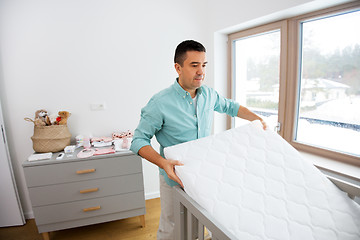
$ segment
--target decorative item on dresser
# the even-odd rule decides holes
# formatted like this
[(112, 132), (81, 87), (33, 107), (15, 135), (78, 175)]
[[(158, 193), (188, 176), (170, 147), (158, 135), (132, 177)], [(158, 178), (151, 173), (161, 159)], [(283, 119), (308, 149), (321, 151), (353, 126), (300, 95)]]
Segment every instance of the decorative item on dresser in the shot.
[(80, 159), (76, 157), (77, 153), (82, 149), (77, 149), (72, 157), (66, 156), (60, 160), (55, 160), (59, 153), (53, 154), (52, 159), (37, 161), (24, 161), (23, 166), (25, 175), (34, 214), (39, 233), (42, 233), (44, 240), (48, 240), (50, 237), (49, 232), (64, 229), (110, 221), (136, 216), (140, 216), (141, 227), (145, 227), (145, 205), (144, 190), (141, 158), (129, 151), (105, 155), (94, 156), (86, 159)]

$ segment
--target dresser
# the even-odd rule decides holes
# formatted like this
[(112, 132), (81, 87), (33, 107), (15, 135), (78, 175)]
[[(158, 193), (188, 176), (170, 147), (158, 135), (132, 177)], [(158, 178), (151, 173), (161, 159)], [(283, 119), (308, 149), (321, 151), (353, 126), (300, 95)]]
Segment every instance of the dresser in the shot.
[(55, 160), (59, 153), (54, 153), (51, 159), (38, 161), (26, 161), (22, 164), (24, 171), (27, 185), (38, 230), (43, 236), (44, 240), (49, 240), (49, 232), (69, 228), (111, 221), (136, 216), (140, 216), (140, 223), (143, 228), (145, 225), (145, 205), (144, 190), (141, 158), (129, 151), (119, 152), (112, 154), (101, 155), (80, 159), (76, 157), (78, 150), (71, 156), (65, 156), (60, 160)]

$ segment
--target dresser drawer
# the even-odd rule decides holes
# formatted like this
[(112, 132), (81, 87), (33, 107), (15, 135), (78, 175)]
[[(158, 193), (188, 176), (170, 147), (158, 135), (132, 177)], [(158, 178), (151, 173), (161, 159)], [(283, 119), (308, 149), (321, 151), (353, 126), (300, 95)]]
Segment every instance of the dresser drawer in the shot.
[(73, 162), (34, 166), (28, 166), (23, 169), (26, 177), (28, 187), (42, 186), (56, 184), (88, 180), (129, 174), (142, 172), (142, 167), (141, 158), (135, 155), (131, 155), (127, 156), (90, 160), (82, 160)]
[(77, 201), (68, 203), (52, 205), (38, 207), (34, 207), (33, 209), (37, 225), (48, 224), (67, 221), (93, 217), (135, 209), (142, 208), (145, 206), (144, 193), (142, 192), (133, 192), (135, 193), (130, 193), (106, 197), (80, 201)]
[(136, 173), (136, 174), (90, 180), (86, 181), (77, 182), (60, 184), (47, 186), (33, 187), (29, 188), (30, 199), (34, 207), (38, 206), (54, 204), (67, 202), (108, 196), (111, 195), (116, 195), (125, 193), (143, 191), (143, 177), (141, 173)]

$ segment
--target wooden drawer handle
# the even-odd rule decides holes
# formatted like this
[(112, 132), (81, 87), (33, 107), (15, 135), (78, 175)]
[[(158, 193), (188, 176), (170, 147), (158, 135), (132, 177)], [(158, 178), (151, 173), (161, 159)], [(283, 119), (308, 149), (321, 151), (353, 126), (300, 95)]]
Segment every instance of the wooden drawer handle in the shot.
[(86, 170), (82, 170), (76, 171), (77, 174), (81, 174), (92, 173), (96, 171), (96, 169), (84, 169)]
[(88, 189), (80, 190), (80, 192), (81, 194), (93, 192), (96, 192), (100, 189), (98, 188), (90, 188), (92, 189)]
[(82, 208), (83, 212), (93, 211), (101, 209), (101, 206), (97, 206), (93, 207), (83, 209)]

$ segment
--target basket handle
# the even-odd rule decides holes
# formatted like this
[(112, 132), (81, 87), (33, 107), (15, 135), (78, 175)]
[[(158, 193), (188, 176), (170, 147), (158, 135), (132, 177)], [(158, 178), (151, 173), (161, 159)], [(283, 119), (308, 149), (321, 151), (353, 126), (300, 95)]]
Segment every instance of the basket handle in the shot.
[(30, 118), (24, 118), (25, 122), (26, 121), (35, 123), (35, 121)]

